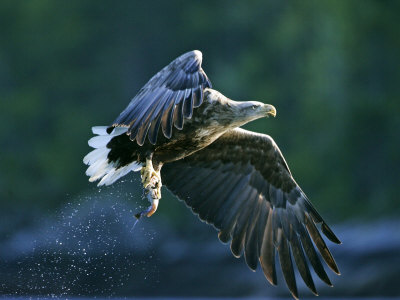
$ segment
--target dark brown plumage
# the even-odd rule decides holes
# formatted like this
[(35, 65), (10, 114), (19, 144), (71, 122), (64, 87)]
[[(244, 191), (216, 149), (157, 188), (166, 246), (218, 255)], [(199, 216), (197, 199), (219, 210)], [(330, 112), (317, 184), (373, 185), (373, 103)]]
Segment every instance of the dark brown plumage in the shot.
[[(149, 216), (156, 210), (161, 194), (161, 177), (165, 186), (180, 199), (184, 201), (201, 219), (217, 228), (219, 239), (225, 243), (230, 242), (231, 251), (236, 258), (243, 255), (249, 268), (255, 271), (259, 263), (269, 283), (277, 284), (275, 261), (277, 255), (287, 285), (293, 296), (298, 297), (294, 271), (295, 264), (303, 280), (313, 293), (318, 294), (310, 272), (309, 263), (324, 283), (331, 284), (313, 244), (314, 243), (326, 263), (338, 275), (339, 270), (316, 225), (321, 223), (321, 232), (334, 243), (341, 243), (319, 214), (294, 180), (287, 164), (278, 147), (270, 136), (239, 129), (241, 125), (261, 117), (277, 114), (273, 106), (254, 101), (236, 102), (211, 89), (211, 84), (201, 67), (201, 52), (193, 51), (181, 56), (157, 74), (149, 81), (110, 127), (94, 127), (93, 132), (98, 135), (88, 142), (95, 149), (85, 157), (84, 162), (90, 166), (87, 171), (91, 181), (100, 180), (99, 185), (110, 184), (130, 171), (142, 170), (143, 186), (150, 191), (157, 189), (150, 200), (153, 207), (144, 214)], [(157, 184), (152, 186), (147, 175), (156, 180)]]
[[(235, 129), (227, 132), (209, 146), (183, 159), (164, 165), (162, 175), (165, 186), (186, 203), (201, 219), (214, 226), (219, 232), (218, 236), (222, 242), (231, 242), (232, 253), (238, 258), (243, 253), (247, 264), (254, 271), (259, 260), (266, 277), (272, 284), (277, 284), (276, 277), (274, 253), (277, 250), (281, 267), (287, 284), (293, 295), (298, 297), (290, 252), (291, 252), (300, 274), (307, 286), (317, 295), (317, 292), (305, 257), (307, 255), (318, 276), (329, 285), (331, 284), (310, 240), (311, 236), (323, 258), (334, 272), (339, 274), (338, 267), (314, 224), (321, 223), (326, 229), (325, 234), (333, 243), (341, 243), (323, 220), (294, 180), (288, 167), (279, 149), (271, 137), (240, 129)], [(204, 189), (211, 184), (210, 188)]]

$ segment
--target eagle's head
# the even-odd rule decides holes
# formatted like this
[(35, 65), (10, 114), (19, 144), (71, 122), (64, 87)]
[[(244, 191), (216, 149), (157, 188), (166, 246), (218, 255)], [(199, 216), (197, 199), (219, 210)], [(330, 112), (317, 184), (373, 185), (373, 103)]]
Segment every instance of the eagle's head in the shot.
[(229, 99), (219, 92), (212, 89), (206, 89), (204, 98), (207, 106), (204, 112), (211, 118), (226, 126), (233, 128), (241, 126), (249, 122), (263, 117), (276, 116), (276, 110), (274, 106), (256, 101), (237, 101)]

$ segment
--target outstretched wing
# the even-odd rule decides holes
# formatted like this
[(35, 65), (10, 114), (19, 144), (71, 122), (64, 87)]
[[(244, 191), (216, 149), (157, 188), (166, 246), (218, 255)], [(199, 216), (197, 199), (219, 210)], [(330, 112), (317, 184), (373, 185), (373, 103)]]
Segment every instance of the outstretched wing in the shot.
[(335, 273), (339, 274), (339, 270), (315, 223), (321, 223), (322, 232), (334, 243), (341, 243), (307, 198), (295, 181), (279, 149), (271, 137), (236, 128), (226, 133), (208, 147), (178, 161), (165, 164), (161, 172), (164, 185), (187, 204), (202, 220), (214, 225), (219, 232), (218, 237), (223, 242), (231, 242), (231, 250), (234, 256), (239, 257), (243, 254), (250, 269), (255, 270), (259, 261), (266, 277), (272, 284), (276, 284), (275, 254), (277, 250), (282, 271), (288, 287), (294, 297), (298, 296), (292, 261), (292, 255), (305, 284), (316, 294), (317, 292), (309, 268), (306, 257), (319, 277), (330, 286), (331, 284), (312, 243), (312, 239), (326, 263)]
[(172, 128), (173, 124), (177, 129), (183, 129), (184, 119), (192, 116), (193, 109), (201, 105), (203, 100), (203, 90), (208, 87), (211, 87), (211, 83), (201, 67), (202, 59), (202, 52), (195, 50), (184, 54), (177, 58), (150, 79), (146, 84), (131, 101), (127, 107), (118, 117), (113, 123), (112, 127), (122, 126), (129, 127), (127, 132), (131, 140), (136, 140), (139, 145), (143, 145), (147, 135), (151, 143), (155, 145), (160, 125), (161, 125), (164, 136), (170, 138), (172, 134)]

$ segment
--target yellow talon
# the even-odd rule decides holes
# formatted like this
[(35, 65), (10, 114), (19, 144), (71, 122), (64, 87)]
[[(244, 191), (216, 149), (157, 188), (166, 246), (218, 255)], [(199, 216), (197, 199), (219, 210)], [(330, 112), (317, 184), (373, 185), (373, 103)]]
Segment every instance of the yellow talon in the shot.
[(142, 167), (141, 172), (141, 178), (143, 186), (147, 191), (147, 197), (151, 205), (147, 210), (141, 213), (136, 215), (137, 219), (144, 215), (148, 217), (154, 214), (158, 207), (159, 199), (161, 199), (161, 188), (162, 186), (160, 172), (154, 170), (153, 165), (151, 159), (146, 159), (146, 163), (144, 167)]
[(157, 184), (161, 182), (161, 178), (160, 174), (161, 173), (154, 170), (153, 165), (151, 159), (146, 159), (146, 164), (141, 170), (141, 177), (143, 186), (145, 189), (149, 189), (149, 187), (156, 187)]

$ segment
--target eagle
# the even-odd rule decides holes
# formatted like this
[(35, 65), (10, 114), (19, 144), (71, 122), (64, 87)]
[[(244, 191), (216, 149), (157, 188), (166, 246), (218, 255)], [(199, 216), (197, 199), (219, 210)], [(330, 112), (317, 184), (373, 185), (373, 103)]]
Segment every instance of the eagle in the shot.
[(196, 49), (179, 56), (149, 80), (110, 126), (96, 126), (91, 129), (94, 135), (87, 144), (95, 149), (85, 156), (83, 162), (89, 166), (86, 172), (91, 182), (99, 180), (98, 186), (109, 185), (132, 171), (140, 171), (143, 186), (151, 204), (148, 209), (137, 215), (150, 217), (157, 210), (163, 185), (187, 205), (203, 221), (214, 226), (222, 243), (229, 243), (232, 254), (238, 258), (243, 255), (249, 268), (254, 271), (260, 265), (267, 280), (273, 285), (277, 285), (276, 260), (277, 255), (288, 288), (294, 298), (299, 298), (295, 277), (294, 263), (308, 288), (317, 296), (317, 292), (310, 270), (311, 265), (319, 278), (328, 285), (332, 284), (323, 266), (322, 261), (339, 276), (338, 267), (322, 236), (321, 232), (333, 243), (341, 243), (296, 182), (278, 146), (269, 135), (249, 131), (239, 128), (244, 124), (263, 117), (276, 116), (275, 106), (255, 101), (233, 101), (212, 88), (212, 84), (202, 68), (202, 53)]

